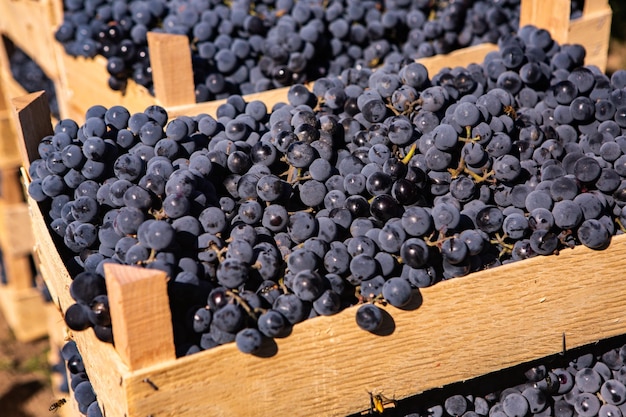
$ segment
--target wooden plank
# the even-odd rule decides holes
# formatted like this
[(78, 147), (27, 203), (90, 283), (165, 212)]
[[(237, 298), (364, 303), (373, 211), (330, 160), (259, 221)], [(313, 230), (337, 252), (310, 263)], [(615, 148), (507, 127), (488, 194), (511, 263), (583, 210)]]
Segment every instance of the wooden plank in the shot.
[(572, 43), (583, 45), (587, 52), (585, 65), (595, 65), (605, 72), (609, 45), (612, 10), (607, 0), (587, 0), (584, 5), (582, 17), (570, 21), (571, 0), (522, 0), (520, 14), (520, 26), (531, 25), (548, 30), (554, 39), (561, 44)]
[(600, 11), (605, 11), (608, 7), (610, 10), (610, 5), (608, 0), (585, 0), (583, 7), (583, 15), (584, 15)]
[(44, 305), (45, 303), (40, 292), (34, 287), (22, 290), (16, 289), (9, 286), (0, 285), (0, 308), (17, 340), (24, 342), (32, 341), (47, 336), (47, 329)]
[(581, 18), (571, 22), (568, 35), (568, 43), (577, 43), (585, 46), (586, 52), (585, 64), (590, 65), (596, 65), (603, 73), (606, 69), (610, 39), (612, 12), (611, 8), (605, 4), (604, 8), (587, 13)]
[[(171, 313), (168, 308), (163, 306), (169, 306), (169, 300), (167, 292), (167, 284), (168, 278), (165, 272), (156, 270), (112, 264), (106, 264), (104, 268), (116, 349), (122, 359), (131, 370), (137, 369), (169, 360), (175, 359), (175, 355)], [(151, 333), (157, 334), (159, 338), (146, 338), (145, 332), (149, 329)]]
[[(7, 203), (0, 200), (0, 248), (5, 256), (28, 256), (32, 253), (34, 245), (34, 240), (31, 227), (29, 209), (27, 203)], [(16, 183), (19, 187), (19, 182)]]
[[(25, 202), (24, 191), (20, 179), (19, 168), (21, 161), (17, 153), (17, 149), (8, 154), (0, 157), (0, 202), (5, 203), (21, 203)], [(0, 134), (0, 141), (9, 141), (13, 142), (15, 149), (17, 146), (17, 142), (15, 138), (15, 134), (11, 123), (6, 122), (11, 125), (11, 132), (14, 136), (7, 137)], [(0, 121), (0, 128), (2, 127), (2, 123)]]
[[(48, 356), (48, 362), (51, 367), (59, 363), (63, 362), (63, 360), (60, 354), (60, 350), (70, 338), (67, 327), (66, 327), (62, 316), (53, 303), (46, 304), (47, 326), (47, 334), (50, 346), (50, 350)], [(63, 417), (78, 417), (82, 415), (78, 410), (78, 405), (72, 393), (60, 392), (59, 385), (64, 381), (64, 375), (59, 373), (51, 372), (51, 385), (54, 396), (54, 400), (58, 400), (62, 398), (66, 399), (67, 403), (57, 410), (56, 415)], [(69, 378), (69, 373), (64, 362), (64, 374)]]
[(2, 264), (7, 280), (7, 286), (14, 290), (20, 290), (27, 291), (34, 287), (34, 274), (32, 260), (30, 254), (22, 255), (15, 255), (2, 253)]
[[(113, 346), (97, 339), (92, 330), (81, 332), (73, 332), (72, 337), (76, 342), (84, 360), (86, 371), (94, 388), (98, 395), (99, 402), (109, 416), (131, 416), (127, 411), (125, 388), (125, 381), (130, 373)], [(41, 274), (49, 289), (53, 302), (59, 311), (63, 312), (75, 302), (69, 294), (69, 286), (72, 280), (65, 266), (58, 255), (49, 250), (50, 245), (54, 246), (54, 242), (48, 232), (46, 225), (38, 220), (43, 218), (41, 212), (37, 208), (33, 215), (33, 228), (38, 244), (36, 251), (40, 262), (39, 266)]]
[(461, 49), (448, 54), (419, 59), (416, 61), (423, 64), (428, 69), (429, 77), (431, 78), (443, 68), (465, 67), (472, 63), (481, 64), (488, 53), (493, 51), (497, 51), (498, 49), (497, 45), (487, 43)]
[(79, 125), (85, 122), (85, 113), (91, 106), (102, 105), (108, 108), (115, 105), (125, 106), (131, 113), (142, 112), (150, 105), (156, 104), (156, 99), (143, 87), (130, 80), (124, 93), (110, 89), (108, 82), (109, 75), (106, 69), (106, 59), (100, 56), (93, 59), (87, 59), (83, 57), (71, 57), (63, 53), (62, 57), (64, 72), (62, 76), (62, 83), (64, 87), (62, 99), (66, 102), (66, 109), (67, 113), (64, 117), (75, 120)]
[(527, 25), (531, 25), (548, 30), (551, 34), (553, 39), (562, 44), (568, 42), (568, 36), (570, 21), (570, 14), (571, 0), (525, 0), (521, 2), (520, 11), (520, 27)]
[[(203, 113), (209, 114), (215, 116), (219, 106), (227, 102), (227, 99), (223, 99), (212, 101), (199, 103), (191, 105), (185, 105), (169, 107), (167, 109), (170, 119), (176, 117), (184, 115), (195, 115)], [(281, 88), (243, 96), (245, 101), (248, 102), (258, 100), (263, 101), (266, 105), (269, 111), (275, 105), (279, 103), (287, 103), (287, 94), (289, 90), (289, 86)], [(313, 82), (307, 85), (312, 87)]]
[(153, 32), (148, 32), (147, 36), (155, 95), (163, 106), (174, 106), (195, 103), (195, 89), (189, 38), (185, 35), (176, 35)]
[(36, 159), (38, 154), (38, 145), (41, 138), (54, 133), (50, 121), (50, 113), (45, 92), (41, 91), (23, 96), (17, 97), (11, 100), (14, 119), (17, 129), (18, 146), (22, 157), (23, 164), (27, 173), (30, 166), (30, 161)]

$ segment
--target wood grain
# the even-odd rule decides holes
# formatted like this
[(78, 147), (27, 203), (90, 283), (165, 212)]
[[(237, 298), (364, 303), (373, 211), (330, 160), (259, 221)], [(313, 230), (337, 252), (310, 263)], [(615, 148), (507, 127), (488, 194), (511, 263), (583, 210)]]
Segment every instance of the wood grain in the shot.
[(582, 17), (570, 21), (570, 10), (571, 4), (570, 0), (525, 0), (521, 2), (520, 17), (520, 26), (531, 25), (548, 30), (554, 39), (561, 44), (573, 43), (583, 45), (586, 50), (585, 65), (597, 65), (601, 71), (605, 71), (607, 61), (612, 12), (607, 0), (591, 0), (585, 1)]
[[(169, 305), (167, 290), (167, 278), (166, 272), (138, 267), (131, 267), (114, 264), (106, 264), (104, 268), (115, 343), (117, 352), (130, 370), (138, 369), (176, 358), (175, 355), (171, 314), (169, 308), (162, 308)], [(147, 332), (159, 335), (155, 338), (145, 336)]]
[(28, 55), (37, 61), (40, 66), (50, 79), (56, 79), (60, 73), (58, 54), (61, 48), (54, 38), (54, 32), (62, 20), (62, 0), (5, 0), (0, 2), (0, 32), (11, 39), (14, 43)]
[(147, 36), (155, 94), (161, 104), (166, 107), (186, 104), (195, 102), (195, 88), (191, 54), (188, 37), (184, 35), (176, 35), (153, 32), (148, 32)]

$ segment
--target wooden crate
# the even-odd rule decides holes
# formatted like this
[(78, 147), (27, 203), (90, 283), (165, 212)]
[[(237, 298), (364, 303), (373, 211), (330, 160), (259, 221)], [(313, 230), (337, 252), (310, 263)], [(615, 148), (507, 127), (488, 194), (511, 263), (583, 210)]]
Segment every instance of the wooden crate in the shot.
[[(243, 355), (232, 343), (175, 360), (171, 323), (167, 306), (166, 278), (162, 272), (117, 265), (106, 267), (106, 279), (114, 327), (115, 346), (99, 342), (91, 331), (74, 332), (73, 336), (83, 354), (87, 370), (104, 412), (110, 415), (144, 416), (153, 415), (186, 417), (209, 413), (216, 416), (251, 415), (316, 415), (341, 416), (365, 410), (369, 407), (368, 391), (391, 393), (398, 399), (561, 352), (565, 334), (568, 350), (624, 333), (626, 290), (621, 280), (626, 252), (626, 235), (616, 236), (608, 249), (600, 252), (583, 247), (563, 251), (557, 256), (533, 258), (447, 281), (419, 290), (411, 309), (385, 308), (389, 316), (384, 329), (376, 335), (358, 329), (354, 318), (356, 307), (349, 308), (334, 316), (315, 318), (296, 325), (289, 337), (275, 340), (275, 350), (261, 356)], [(71, 278), (55, 246), (41, 211), (35, 201), (29, 201), (41, 272), (50, 289), (54, 301), (64, 311), (74, 302), (67, 291)], [(40, 94), (33, 94), (14, 100), (16, 118), (29, 130), (19, 130), (24, 142), (24, 165), (36, 157), (37, 140), (51, 130), (45, 114), (46, 107)]]
[(586, 65), (596, 65), (603, 73), (606, 69), (612, 16), (612, 11), (608, 0), (585, 0), (583, 10), (582, 17), (570, 21), (570, 0), (521, 0), (520, 26), (529, 24), (549, 30), (555, 40), (561, 44), (570, 43), (583, 45), (587, 52), (585, 60)]
[(54, 32), (63, 19), (63, 11), (62, 0), (6, 0), (0, 2), (0, 33), (8, 37), (21, 49), (28, 55), (37, 61), (40, 66), (51, 79), (57, 78), (60, 72), (59, 65), (60, 56), (59, 51), (63, 50), (54, 37)]
[[(10, 55), (15, 47), (22, 48), (7, 34), (3, 34), (0, 38), (0, 93), (2, 93), (4, 102), (9, 102), (12, 98), (21, 96), (29, 93), (25, 89), (13, 76), (10, 66)], [(47, 77), (52, 81), (57, 97), (59, 112), (61, 116), (67, 114), (65, 108), (66, 104), (62, 92), (66, 89), (61, 83), (61, 78), (58, 73), (53, 75), (47, 72), (45, 66), (41, 57), (30, 55), (29, 56), (44, 72)], [(28, 54), (30, 51), (21, 50)], [(60, 51), (56, 54), (60, 57)], [(35, 3), (30, 0), (29, 3)], [(0, 21), (3, 19), (0, 16)]]
[[(25, 95), (25, 90), (7, 72), (8, 68), (4, 48), (4, 44), (0, 41), (0, 105), (0, 249), (3, 272), (7, 282), (0, 285), (0, 306), (15, 337), (21, 341), (29, 341), (47, 336), (47, 328), (45, 324), (44, 301), (40, 292), (34, 285), (34, 271), (31, 256), (34, 243), (28, 205), (25, 200), (24, 191), (20, 176), (21, 160), (17, 144), (15, 126), (8, 107), (10, 97)], [(3, 1), (1, 8), (6, 6)]]
[[(196, 106), (190, 53), (186, 36), (150, 33), (148, 38), (154, 82), (155, 96), (150, 95), (147, 89), (129, 80), (128, 87), (124, 93), (111, 90), (108, 86), (108, 74), (106, 70), (106, 59), (99, 56), (94, 59), (76, 58), (61, 53), (61, 83), (64, 87), (63, 99), (67, 117), (74, 119), (79, 123), (83, 122), (86, 110), (93, 105), (113, 106), (122, 104), (132, 112), (140, 112), (150, 105), (158, 104), (177, 114), (183, 114), (191, 109), (212, 108), (213, 104), (204, 102)], [(570, 10), (570, 0), (521, 0), (521, 21), (522, 25), (531, 24), (549, 30), (560, 43), (579, 43), (587, 48), (586, 63), (596, 65), (603, 71), (606, 67), (612, 12), (607, 0), (586, 0), (581, 19), (570, 20), (569, 12), (563, 13)], [(487, 53), (497, 49), (494, 44), (485, 44), (457, 50), (449, 54), (417, 60), (426, 66), (431, 76), (444, 67), (466, 66), (470, 63), (481, 63)], [(284, 97), (288, 89), (284, 88), (278, 95)]]

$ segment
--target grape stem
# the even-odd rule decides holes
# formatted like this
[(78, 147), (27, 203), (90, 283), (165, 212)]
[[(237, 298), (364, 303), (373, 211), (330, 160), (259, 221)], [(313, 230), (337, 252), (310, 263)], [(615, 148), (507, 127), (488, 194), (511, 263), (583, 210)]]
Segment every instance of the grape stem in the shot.
[(247, 301), (240, 296), (235, 290), (227, 290), (226, 293), (229, 296), (241, 306), (252, 319), (256, 321), (258, 319), (258, 315), (265, 313), (268, 310), (261, 308), (252, 308)]
[(493, 240), (491, 238), (490, 243), (498, 245), (501, 249), (499, 253), (499, 258), (501, 258), (505, 255), (511, 254), (514, 248), (514, 245), (506, 242), (505, 240), (508, 236), (505, 234), (501, 235), (500, 233), (496, 233)]

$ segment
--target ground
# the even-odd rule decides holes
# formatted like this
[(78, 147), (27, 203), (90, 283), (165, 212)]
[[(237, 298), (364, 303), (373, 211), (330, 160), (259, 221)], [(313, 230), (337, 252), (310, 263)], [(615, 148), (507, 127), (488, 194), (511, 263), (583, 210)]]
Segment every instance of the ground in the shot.
[(51, 382), (51, 375), (48, 360), (48, 354), (51, 349), (47, 338), (27, 343), (17, 342), (0, 311), (0, 415), (4, 417), (41, 417), (53, 414), (49, 411), (49, 406), (58, 399), (53, 393)]

